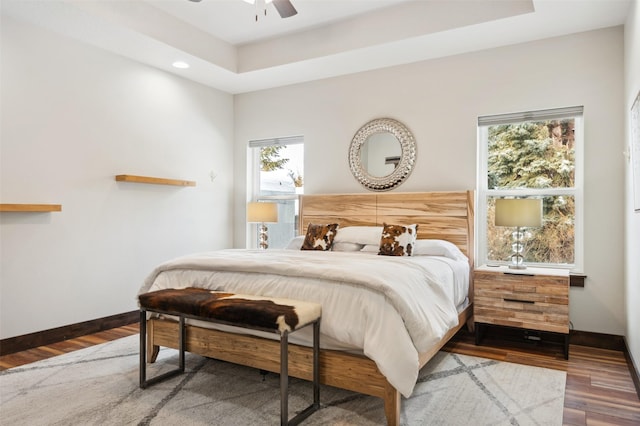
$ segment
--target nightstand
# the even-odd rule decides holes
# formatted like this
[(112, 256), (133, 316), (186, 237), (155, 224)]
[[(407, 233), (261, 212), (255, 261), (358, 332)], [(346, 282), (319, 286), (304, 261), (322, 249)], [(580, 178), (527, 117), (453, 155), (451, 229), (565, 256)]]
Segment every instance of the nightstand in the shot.
[(564, 339), (564, 356), (568, 360), (569, 344), (569, 289), (570, 279), (568, 270), (540, 268), (529, 268), (522, 270), (516, 270), (503, 266), (497, 267), (483, 266), (474, 269), (474, 318), (476, 334), (476, 344), (480, 344), (486, 325), (504, 326), (518, 329), (533, 330), (560, 334)]

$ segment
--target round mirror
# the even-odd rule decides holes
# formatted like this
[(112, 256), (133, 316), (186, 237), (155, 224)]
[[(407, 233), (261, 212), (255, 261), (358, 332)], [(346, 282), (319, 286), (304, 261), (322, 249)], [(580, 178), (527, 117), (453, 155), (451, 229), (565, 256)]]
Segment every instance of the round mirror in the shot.
[(397, 167), (402, 154), (400, 142), (392, 133), (383, 132), (371, 134), (364, 142), (361, 149), (360, 160), (362, 168), (374, 177), (382, 177), (390, 175)]
[(381, 118), (370, 121), (360, 128), (353, 138), (349, 150), (349, 163), (352, 174), (366, 188), (375, 191), (383, 191), (392, 189), (400, 185), (410, 174), (414, 166), (416, 154), (416, 145), (412, 134), (401, 122), (388, 118)]

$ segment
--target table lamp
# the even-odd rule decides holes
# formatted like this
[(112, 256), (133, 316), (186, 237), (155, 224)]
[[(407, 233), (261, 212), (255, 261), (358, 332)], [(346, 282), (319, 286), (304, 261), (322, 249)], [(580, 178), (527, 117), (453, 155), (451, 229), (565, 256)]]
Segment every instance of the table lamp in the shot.
[(247, 221), (251, 223), (260, 223), (259, 230), (259, 245), (260, 249), (268, 249), (268, 242), (267, 227), (265, 223), (278, 223), (278, 207), (277, 203), (263, 202), (250, 202), (247, 206)]
[(542, 199), (524, 198), (518, 198), (514, 199), (495, 199), (495, 225), (503, 227), (516, 227), (516, 231), (511, 235), (515, 241), (512, 245), (513, 253), (511, 257), (511, 264), (508, 268), (515, 269), (526, 269), (522, 253), (524, 246), (523, 240), (524, 236), (522, 228), (527, 227), (540, 227), (542, 224)]

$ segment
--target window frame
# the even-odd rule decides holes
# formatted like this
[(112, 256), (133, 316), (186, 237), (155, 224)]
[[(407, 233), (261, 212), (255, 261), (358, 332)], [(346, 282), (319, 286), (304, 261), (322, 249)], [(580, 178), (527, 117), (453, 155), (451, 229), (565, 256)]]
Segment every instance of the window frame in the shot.
[[(527, 265), (545, 268), (569, 269), (575, 271), (583, 271), (584, 262), (584, 123), (584, 115), (582, 106), (570, 107), (485, 116), (478, 117), (477, 138), (477, 149), (478, 167), (476, 199), (476, 241), (478, 242), (476, 250), (476, 262), (480, 265), (487, 263), (505, 265), (509, 264), (508, 260), (500, 261), (488, 260), (487, 227), (488, 205), (486, 200), (490, 197), (534, 197), (567, 195), (573, 196), (575, 201), (574, 244), (574, 264), (540, 263), (527, 262)], [(554, 188), (488, 189), (488, 128), (494, 125), (568, 118), (574, 118), (574, 151), (575, 165), (574, 188)]]

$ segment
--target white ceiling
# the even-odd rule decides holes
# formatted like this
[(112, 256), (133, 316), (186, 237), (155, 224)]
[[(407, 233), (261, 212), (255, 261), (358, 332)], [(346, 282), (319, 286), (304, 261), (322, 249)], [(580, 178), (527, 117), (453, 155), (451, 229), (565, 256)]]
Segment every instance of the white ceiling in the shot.
[[(281, 19), (273, 5), (265, 5), (259, 2), (255, 6), (244, 1), (232, 0), (203, 0), (198, 4), (185, 0), (174, 1), (170, 0), (147, 0), (148, 3), (222, 40), (234, 45), (239, 45), (276, 36), (280, 36), (346, 19), (358, 15), (404, 2), (408, 0), (292, 0), (292, 4), (299, 11), (298, 15), (289, 19)], [(263, 15), (266, 8), (267, 14)]]
[[(197, 3), (185, 0), (1, 0), (2, 14), (44, 27), (95, 46), (230, 93), (242, 93), (484, 49), (624, 24), (631, 0), (291, 0), (298, 12), (294, 17), (281, 19), (272, 4), (255, 6), (240, 0), (203, 0)], [(170, 66), (177, 59), (191, 64), (189, 69), (179, 70)]]

